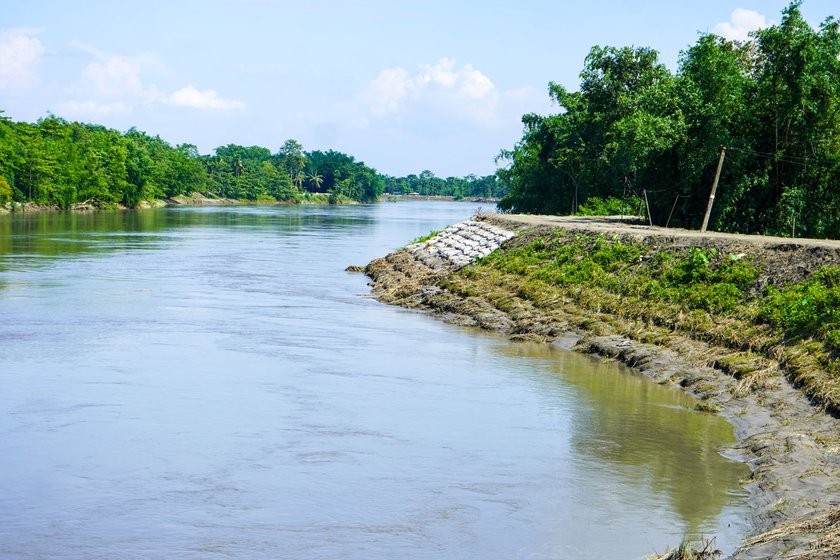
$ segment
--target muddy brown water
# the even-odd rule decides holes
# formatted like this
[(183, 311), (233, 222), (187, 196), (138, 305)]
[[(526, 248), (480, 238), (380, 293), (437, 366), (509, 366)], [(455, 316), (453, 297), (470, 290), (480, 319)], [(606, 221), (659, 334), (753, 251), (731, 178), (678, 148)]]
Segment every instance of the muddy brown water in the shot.
[(386, 306), (367, 298), (366, 278), (343, 271), (348, 264), (364, 264), (416, 237), (464, 219), (476, 210), (471, 204), (415, 201), (365, 206), (180, 208), (91, 214), (0, 216), (0, 558), (641, 558), (675, 544), (684, 536), (717, 535), (719, 547), (731, 551), (745, 532), (746, 501), (739, 483), (748, 470), (719, 453), (733, 438), (731, 426), (718, 417), (693, 411), (694, 402), (677, 390), (658, 385), (617, 365), (549, 346), (512, 343), (499, 337), (448, 325), (428, 315)]

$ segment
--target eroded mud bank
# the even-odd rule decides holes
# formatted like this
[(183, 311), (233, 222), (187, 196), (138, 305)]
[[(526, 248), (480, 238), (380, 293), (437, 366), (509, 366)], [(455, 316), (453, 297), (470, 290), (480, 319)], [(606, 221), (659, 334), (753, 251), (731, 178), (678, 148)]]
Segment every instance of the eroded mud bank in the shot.
[(760, 277), (764, 285), (807, 276), (816, 266), (837, 260), (840, 250), (830, 242), (794, 242), (757, 237), (684, 234), (607, 221), (553, 220), (541, 221), (532, 217), (482, 217), (449, 228), (425, 243), (413, 245), (370, 263), (366, 268), (374, 296), (385, 303), (434, 312), (449, 322), (503, 332), (514, 340), (538, 340), (620, 360), (662, 383), (676, 384), (698, 398), (698, 409), (722, 414), (735, 425), (738, 445), (725, 452), (750, 465), (753, 477), (744, 485), (750, 493), (752, 533), (731, 557), (739, 559), (780, 558), (837, 558), (840, 553), (840, 427), (837, 420), (788, 380), (783, 364), (771, 356), (748, 356), (761, 366), (749, 368), (750, 376), (733, 364), (733, 348), (711, 344), (702, 334), (669, 330), (634, 319), (601, 312), (570, 297), (536, 288), (517, 275), (475, 270), (470, 265), (500, 247), (504, 252), (557, 229), (582, 234), (623, 236), (648, 245), (654, 251), (680, 246), (719, 246), (730, 252), (748, 253), (769, 272)]

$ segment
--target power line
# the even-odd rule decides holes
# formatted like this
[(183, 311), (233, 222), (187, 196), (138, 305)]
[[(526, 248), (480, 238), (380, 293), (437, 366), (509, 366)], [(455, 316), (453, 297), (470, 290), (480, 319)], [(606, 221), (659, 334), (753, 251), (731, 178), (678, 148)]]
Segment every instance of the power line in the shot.
[(745, 148), (727, 147), (728, 150), (733, 150), (747, 153), (775, 161), (779, 161), (793, 165), (798, 165), (803, 167), (812, 166), (824, 169), (829, 169), (829, 166), (817, 164), (815, 158), (795, 156), (780, 156), (775, 154), (757, 151)]

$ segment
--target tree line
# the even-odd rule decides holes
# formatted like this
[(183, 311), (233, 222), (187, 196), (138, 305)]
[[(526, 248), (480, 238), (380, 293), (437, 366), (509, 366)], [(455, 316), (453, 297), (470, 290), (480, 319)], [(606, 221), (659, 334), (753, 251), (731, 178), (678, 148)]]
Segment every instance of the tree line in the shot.
[(204, 195), (255, 201), (260, 200), (294, 201), (305, 199), (313, 193), (324, 193), (332, 203), (343, 200), (373, 201), (384, 191), (384, 181), (377, 171), (349, 155), (334, 150), (305, 152), (296, 140), (287, 140), (276, 153), (259, 146), (242, 146), (231, 144), (217, 148), (213, 154), (201, 155), (193, 144), (171, 145), (160, 138), (133, 128), (123, 133), (99, 125), (73, 122), (51, 115), (34, 123), (16, 122), (3, 116), (0, 110), (0, 205), (11, 201), (30, 202), (67, 208), (82, 202), (103, 206), (122, 204), (133, 208), (145, 200), (168, 198), (198, 192)]
[(498, 177), (510, 193), (500, 201), (502, 210), (554, 214), (577, 213), (582, 205), (598, 206), (597, 201), (647, 198), (653, 223), (699, 228), (723, 147), (726, 151), (710, 226), (721, 231), (825, 237), (840, 237), (840, 24), (830, 16), (815, 30), (803, 19), (799, 0), (784, 9), (780, 24), (753, 32), (747, 41), (731, 41), (713, 34), (701, 34), (696, 42), (681, 53), (676, 74), (659, 62), (656, 50), (636, 47), (593, 47), (584, 62), (579, 91), (573, 92), (556, 83), (549, 83), (549, 94), (560, 110), (551, 116), (524, 115), (524, 135), (512, 149), (500, 152)]
[(411, 174), (401, 177), (384, 176), (385, 186), (385, 192), (393, 194), (406, 194), (415, 193), (428, 196), (451, 196), (457, 199), (468, 198), (499, 198), (506, 194), (503, 184), (496, 174), (484, 176), (468, 175), (464, 177), (449, 177), (445, 178), (437, 177), (432, 171), (424, 170), (419, 175)]
[(429, 171), (406, 177), (385, 176), (350, 155), (332, 150), (306, 152), (297, 140), (289, 139), (274, 153), (263, 147), (230, 144), (216, 148), (212, 154), (201, 154), (193, 144), (172, 145), (160, 138), (133, 128), (124, 133), (95, 124), (71, 122), (50, 114), (34, 123), (12, 121), (0, 113), (0, 203), (25, 202), (68, 208), (80, 202), (105, 207), (120, 204), (133, 208), (145, 200), (164, 199), (197, 192), (207, 196), (245, 200), (302, 201), (319, 192), (331, 202), (351, 201), (374, 202), (384, 191), (462, 197), (498, 197), (503, 193), (496, 175), (440, 179)]

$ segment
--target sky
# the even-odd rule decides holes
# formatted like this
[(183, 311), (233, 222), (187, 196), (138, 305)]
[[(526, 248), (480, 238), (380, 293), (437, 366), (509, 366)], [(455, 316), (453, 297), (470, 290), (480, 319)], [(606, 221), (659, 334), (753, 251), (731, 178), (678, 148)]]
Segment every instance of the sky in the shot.
[[(522, 135), (521, 115), (554, 113), (546, 91), (551, 80), (576, 91), (585, 56), (593, 45), (644, 46), (658, 50), (662, 62), (675, 71), (680, 53), (706, 31), (742, 40), (748, 32), (778, 22), (788, 1), (577, 0), (474, 0), (167, 0), (122, 1), (0, 0), (0, 109), (11, 119), (31, 122), (49, 114), (126, 131), (133, 126), (174, 144), (193, 143), (205, 154), (225, 144), (258, 145), (276, 152), (287, 138), (297, 139), (307, 151), (333, 149), (348, 153), (383, 173), (400, 176), (428, 169), (440, 177), (493, 174), (498, 151), (511, 148)], [(830, 15), (840, 16), (835, 0), (804, 0), (803, 15), (815, 28)]]

